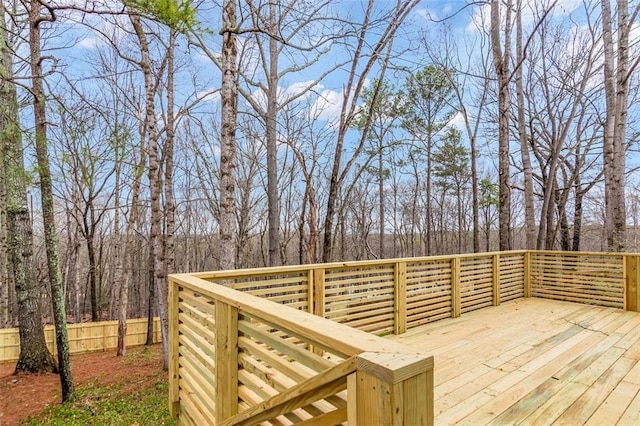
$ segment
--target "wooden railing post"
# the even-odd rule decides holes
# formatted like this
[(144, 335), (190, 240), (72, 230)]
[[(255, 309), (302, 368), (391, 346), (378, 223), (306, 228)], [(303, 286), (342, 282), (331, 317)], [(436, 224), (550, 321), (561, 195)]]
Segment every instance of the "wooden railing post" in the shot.
[(624, 255), (623, 258), (624, 266), (623, 264), (624, 286), (624, 309), (628, 311), (639, 312), (640, 310), (640, 255)]
[(531, 252), (527, 250), (524, 254), (524, 297), (527, 298), (531, 297)]
[(238, 405), (238, 309), (235, 307), (217, 300), (215, 307), (216, 342), (215, 349), (215, 369), (216, 375), (215, 414), (216, 422), (221, 422), (237, 413)]
[(179, 350), (179, 317), (179, 309), (178, 304), (179, 300), (178, 289), (178, 284), (169, 277), (168, 302), (168, 315), (169, 319), (168, 336), (169, 364), (169, 407), (171, 416), (177, 420), (179, 413)]
[(359, 355), (356, 360), (357, 371), (348, 377), (347, 408), (348, 424), (361, 426), (376, 425), (434, 425), (434, 402), (433, 357), (419, 354), (407, 354), (366, 352)]
[(452, 317), (456, 318), (460, 316), (461, 304), (460, 274), (460, 257), (453, 257), (451, 261), (451, 266), (452, 272), (451, 276), (452, 296)]
[(394, 269), (394, 334), (398, 335), (407, 332), (407, 298), (406, 275), (406, 271), (407, 267), (406, 262), (396, 262)]
[(307, 311), (312, 314), (314, 314), (314, 300), (315, 292), (314, 269), (309, 269), (307, 272), (307, 300), (308, 304)]
[(316, 315), (325, 318), (325, 269), (320, 268), (314, 270), (313, 275), (313, 303), (314, 305), (312, 313)]
[(493, 280), (492, 282), (493, 286), (493, 306), (499, 306), (501, 302), (500, 295), (500, 254), (494, 254), (492, 258), (493, 264), (492, 276)]

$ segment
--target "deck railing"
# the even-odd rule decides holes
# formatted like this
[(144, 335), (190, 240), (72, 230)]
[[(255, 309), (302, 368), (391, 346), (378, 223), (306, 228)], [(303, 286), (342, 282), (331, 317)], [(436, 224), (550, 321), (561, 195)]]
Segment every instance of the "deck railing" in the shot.
[(245, 425), (262, 423), (281, 424), (288, 422), (323, 425), (348, 421), (352, 424), (433, 424), (433, 358), (379, 337), (271, 301), (246, 294), (187, 275), (173, 275), (170, 279), (170, 409), (180, 424), (206, 424)]
[[(174, 275), (170, 277), (171, 333), (170, 396), (172, 413), (183, 423), (255, 424), (265, 421), (280, 425), (279, 417), (295, 423), (334, 424), (347, 421), (351, 424), (403, 424), (433, 423), (432, 357), (426, 355), (412, 354), (412, 350), (379, 338), (374, 334), (403, 333), (410, 328), (522, 297), (540, 297), (636, 310), (640, 307), (640, 255), (538, 251), (513, 251), (447, 256), (305, 265)], [(406, 422), (407, 418), (421, 418), (424, 422)]]

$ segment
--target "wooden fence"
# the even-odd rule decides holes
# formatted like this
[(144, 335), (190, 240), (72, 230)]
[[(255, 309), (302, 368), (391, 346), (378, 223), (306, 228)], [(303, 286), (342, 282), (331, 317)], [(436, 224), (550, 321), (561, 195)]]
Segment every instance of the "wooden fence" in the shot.
[[(118, 321), (105, 321), (103, 322), (95, 322), (72, 324), (68, 324), (68, 333), (70, 353), (74, 354), (115, 349), (117, 345), (117, 339)], [(0, 329), (0, 362), (14, 361), (18, 359), (20, 347), (19, 329), (15, 328)], [(126, 345), (131, 346), (142, 345), (146, 343), (147, 325), (147, 319), (129, 319), (127, 323)], [(45, 326), (45, 337), (48, 348), (52, 353), (56, 354), (54, 326)], [(161, 335), (159, 325), (159, 318), (154, 318), (154, 343), (161, 342)]]
[[(256, 424), (263, 422), (281, 424), (280, 420), (313, 424), (334, 424), (346, 421), (363, 424), (431, 424), (433, 420), (433, 392), (431, 356), (411, 353), (411, 349), (388, 343), (374, 334), (404, 333), (407, 329), (444, 318), (457, 317), (468, 312), (522, 297), (538, 297), (639, 310), (640, 254), (577, 253), (542, 251), (513, 251), (508, 252), (291, 266), (175, 275), (170, 277), (170, 404), (173, 415), (182, 423)], [(419, 391), (400, 408), (394, 405), (406, 390)], [(406, 421), (412, 416), (420, 416), (421, 422)], [(216, 285), (223, 280), (227, 286)]]

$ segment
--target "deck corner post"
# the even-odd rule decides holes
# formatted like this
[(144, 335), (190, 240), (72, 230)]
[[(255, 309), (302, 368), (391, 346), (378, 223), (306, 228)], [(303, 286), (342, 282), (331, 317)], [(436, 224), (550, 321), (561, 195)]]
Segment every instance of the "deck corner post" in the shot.
[(492, 256), (492, 270), (493, 302), (493, 306), (499, 306), (501, 302), (500, 287), (500, 255), (501, 254), (497, 253)]
[(460, 317), (461, 311), (461, 299), (460, 276), (460, 257), (453, 257), (451, 260), (451, 289), (452, 291), (451, 295), (452, 299), (451, 303), (452, 309), (452, 317), (456, 318)]
[(422, 354), (364, 352), (356, 358), (357, 371), (348, 377), (348, 425), (387, 425), (391, 426), (410, 425), (434, 425), (434, 406), (433, 357)]
[(527, 298), (531, 297), (531, 251), (527, 250), (524, 254), (524, 297)]
[(169, 404), (170, 414), (177, 422), (180, 410), (179, 389), (179, 329), (179, 309), (178, 305), (179, 299), (179, 291), (178, 284), (169, 275), (168, 284), (168, 315), (169, 319), (168, 338), (169, 360), (169, 370), (168, 374), (169, 378)]
[(640, 312), (640, 255), (623, 254), (624, 305), (624, 309), (627, 311)]
[(394, 334), (398, 335), (407, 332), (407, 298), (406, 275), (406, 271), (407, 267), (406, 262), (396, 262), (394, 268)]
[(238, 406), (238, 308), (216, 300), (215, 311), (215, 322), (216, 326), (215, 369), (216, 382), (215, 391), (215, 411), (214, 415), (217, 424), (237, 414)]

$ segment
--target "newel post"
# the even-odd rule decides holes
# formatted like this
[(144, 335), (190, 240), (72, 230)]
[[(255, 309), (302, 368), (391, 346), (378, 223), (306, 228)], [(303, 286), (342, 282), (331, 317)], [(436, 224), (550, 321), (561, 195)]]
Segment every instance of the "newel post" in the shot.
[(179, 400), (179, 332), (179, 310), (178, 306), (179, 298), (178, 292), (179, 292), (178, 284), (169, 275), (168, 302), (168, 317), (169, 321), (168, 334), (169, 364), (169, 407), (171, 416), (177, 420), (178, 418), (180, 401)]
[(398, 335), (407, 332), (407, 297), (406, 274), (407, 267), (406, 262), (396, 262), (394, 269), (394, 334)]
[(452, 291), (451, 295), (452, 299), (452, 318), (456, 318), (460, 317), (461, 311), (461, 299), (460, 276), (460, 257), (453, 257), (451, 260), (451, 283)]
[(531, 251), (527, 250), (524, 254), (524, 297), (527, 298), (531, 297)]
[(216, 376), (215, 397), (215, 414), (216, 422), (221, 422), (234, 415), (237, 414), (238, 404), (238, 309), (235, 307), (220, 301), (216, 301), (215, 308), (216, 339), (215, 356), (215, 372)]
[(319, 269), (314, 269), (311, 275), (312, 279), (312, 283), (313, 289), (311, 313), (317, 316), (324, 318), (325, 316), (325, 269), (321, 268), (317, 268)]
[(640, 312), (640, 255), (624, 255), (623, 258), (624, 302), (624, 310), (629, 311)]
[(501, 302), (500, 289), (500, 254), (494, 254), (492, 257), (492, 270), (493, 306), (499, 306)]
[(422, 354), (409, 354), (366, 352), (359, 355), (356, 360), (357, 371), (348, 377), (347, 407), (348, 424), (361, 426), (376, 425), (394, 426), (407, 425), (434, 425), (434, 406), (433, 357)]

